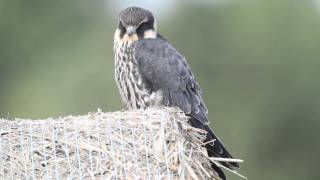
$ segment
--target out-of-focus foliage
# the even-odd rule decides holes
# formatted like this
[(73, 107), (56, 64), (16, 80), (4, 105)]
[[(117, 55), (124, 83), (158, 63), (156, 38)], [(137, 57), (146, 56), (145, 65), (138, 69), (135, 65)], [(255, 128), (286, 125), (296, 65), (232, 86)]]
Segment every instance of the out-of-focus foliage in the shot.
[[(320, 124), (320, 12), (312, 1), (284, 0), (262, 0), (242, 1), (238, 0), (225, 3), (202, 3), (195, 1), (191, 3), (177, 2), (174, 13), (159, 21), (159, 30), (176, 48), (186, 56), (202, 88), (205, 101), (209, 109), (209, 114), (212, 126), (234, 155), (245, 160), (241, 172), (251, 179), (265, 180), (274, 179), (291, 180), (310, 179), (320, 179), (318, 163), (320, 148), (319, 132)], [(73, 0), (69, 1), (13, 0), (1, 0), (0, 5), (0, 117), (43, 118), (49, 116), (56, 116), (72, 114), (83, 114), (101, 107), (105, 112), (123, 108), (113, 77), (113, 66), (112, 39), (117, 17), (109, 12), (112, 4), (99, 1)], [(240, 179), (231, 175), (230, 179)]]

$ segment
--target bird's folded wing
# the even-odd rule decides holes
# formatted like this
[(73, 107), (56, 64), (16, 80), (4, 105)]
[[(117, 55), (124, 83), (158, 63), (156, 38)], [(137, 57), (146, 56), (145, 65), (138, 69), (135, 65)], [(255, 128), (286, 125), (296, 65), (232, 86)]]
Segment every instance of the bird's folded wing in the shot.
[(158, 38), (159, 39), (147, 39), (141, 40), (135, 43), (135, 49), (134, 56), (138, 63), (140, 73), (143, 79), (149, 86), (147, 87), (150, 92), (162, 90), (164, 103), (170, 106), (176, 106), (178, 107), (187, 114), (198, 120), (203, 124), (208, 124), (207, 115), (207, 109), (202, 99), (200, 89), (184, 57), (166, 41)]

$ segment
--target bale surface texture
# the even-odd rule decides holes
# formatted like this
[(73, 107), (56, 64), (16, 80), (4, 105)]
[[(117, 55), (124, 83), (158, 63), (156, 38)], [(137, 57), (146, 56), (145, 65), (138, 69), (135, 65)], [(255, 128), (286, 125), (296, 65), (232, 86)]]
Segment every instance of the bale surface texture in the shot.
[(120, 179), (218, 179), (212, 169), (205, 150), (201, 145), (206, 132), (192, 127), (187, 123), (188, 119), (184, 114), (177, 110), (169, 108), (161, 109), (153, 109), (104, 113), (99, 111), (80, 116), (71, 116), (59, 118), (52, 118), (41, 120), (34, 120), (16, 119), (11, 121), (0, 118), (0, 179)]

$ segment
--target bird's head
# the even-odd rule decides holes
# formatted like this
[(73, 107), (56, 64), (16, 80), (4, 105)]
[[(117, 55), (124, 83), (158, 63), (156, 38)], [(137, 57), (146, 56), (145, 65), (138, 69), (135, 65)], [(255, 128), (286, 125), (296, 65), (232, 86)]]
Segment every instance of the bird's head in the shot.
[(137, 7), (129, 7), (127, 8), (122, 10), (119, 15), (119, 22), (114, 36), (115, 40), (130, 41), (136, 41), (140, 39), (151, 38), (156, 38), (157, 35), (156, 28), (155, 20), (153, 14), (149, 11), (145, 9)]

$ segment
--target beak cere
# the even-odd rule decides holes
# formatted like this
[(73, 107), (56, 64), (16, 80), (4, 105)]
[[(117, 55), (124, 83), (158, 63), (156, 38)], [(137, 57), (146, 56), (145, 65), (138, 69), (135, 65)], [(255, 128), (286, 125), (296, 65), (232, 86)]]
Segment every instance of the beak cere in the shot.
[(126, 33), (124, 35), (121, 39), (123, 41), (127, 42), (131, 42), (138, 41), (139, 40), (136, 30), (137, 28), (134, 26), (128, 26), (126, 29)]
[(127, 32), (128, 36), (130, 36), (136, 33), (136, 28), (133, 26), (128, 26), (126, 29), (126, 34)]

